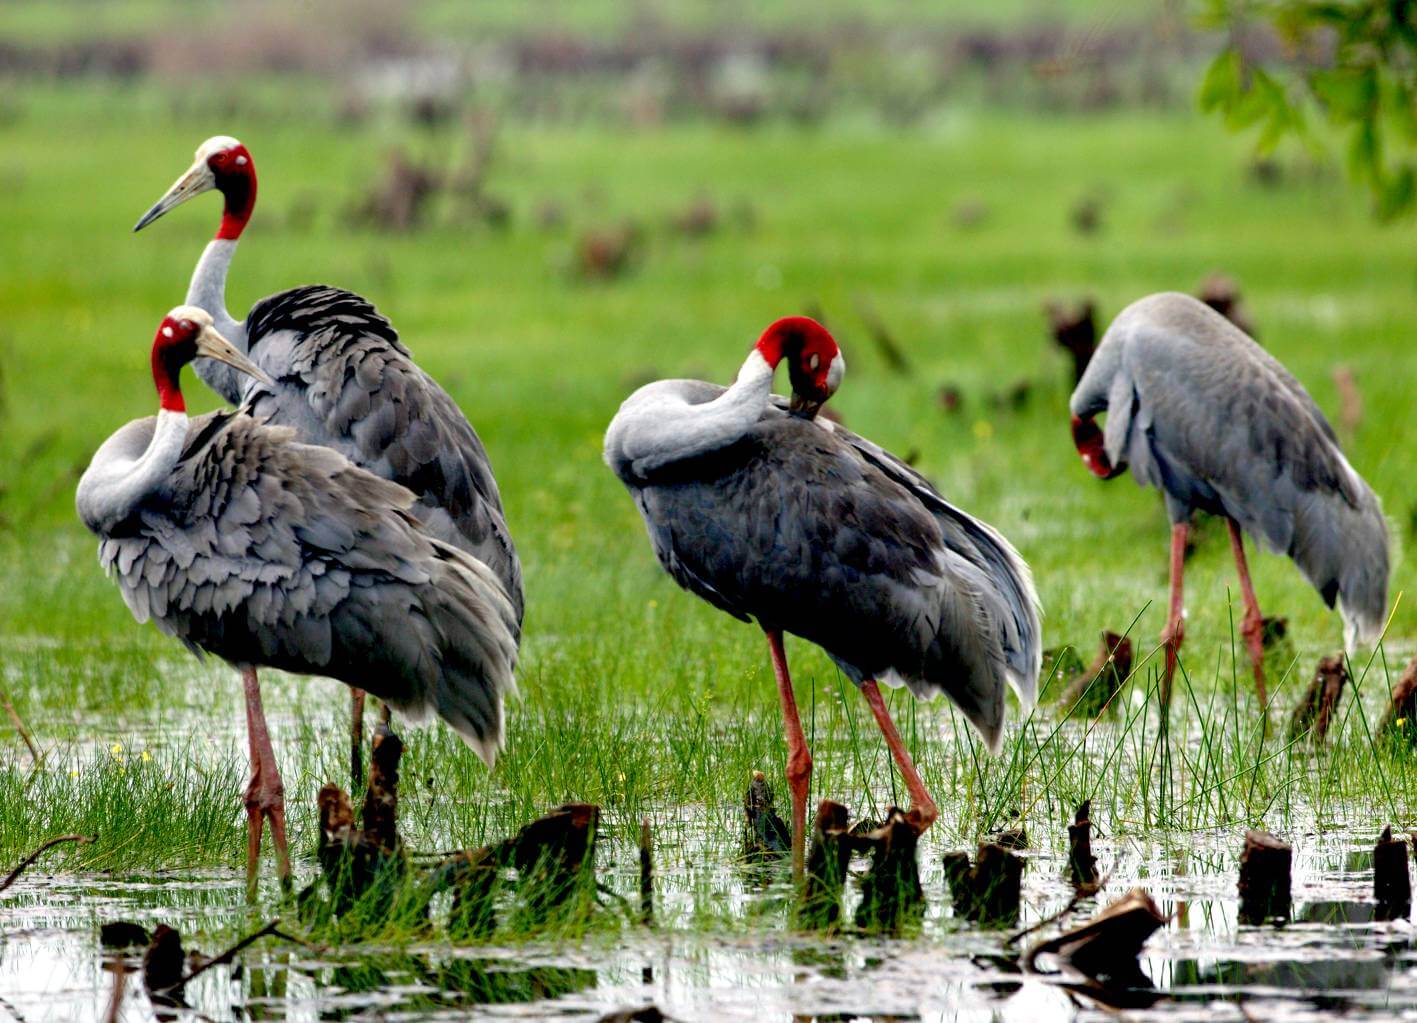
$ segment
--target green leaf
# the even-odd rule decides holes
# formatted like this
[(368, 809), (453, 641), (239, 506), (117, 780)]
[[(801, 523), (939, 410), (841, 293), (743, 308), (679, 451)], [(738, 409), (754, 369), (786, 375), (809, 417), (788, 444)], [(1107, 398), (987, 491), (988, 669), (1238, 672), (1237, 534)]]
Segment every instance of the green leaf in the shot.
[(1202, 111), (1227, 110), (1242, 96), (1241, 81), (1241, 57), (1235, 49), (1227, 47), (1220, 52), (1205, 73), (1199, 90), (1198, 101)]

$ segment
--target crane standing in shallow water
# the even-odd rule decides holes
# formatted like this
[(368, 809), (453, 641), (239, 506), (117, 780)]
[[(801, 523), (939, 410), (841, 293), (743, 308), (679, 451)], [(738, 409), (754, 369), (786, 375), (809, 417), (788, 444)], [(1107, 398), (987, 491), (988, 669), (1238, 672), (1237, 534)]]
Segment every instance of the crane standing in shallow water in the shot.
[[(1302, 386), (1276, 359), (1221, 315), (1188, 294), (1158, 293), (1132, 303), (1109, 327), (1070, 399), (1074, 443), (1089, 471), (1108, 480), (1130, 467), (1137, 483), (1161, 489), (1172, 523), (1169, 612), (1162, 640), (1167, 650), (1162, 700), (1167, 702), (1184, 630), (1182, 592), (1184, 551), (1191, 517), (1196, 509), (1226, 517), (1245, 610), (1241, 631), (1250, 655), (1261, 706), (1265, 705), (1262, 617), (1247, 566), (1242, 533), (1247, 532), (1273, 550), (1288, 554), (1330, 607), (1337, 602), (1345, 622), (1347, 645), (1376, 642), (1383, 628), (1389, 572), (1388, 533), (1377, 497), (1346, 460), (1325, 417)], [(1094, 419), (1106, 411), (1105, 431)]]
[[(766, 634), (778, 686), (788, 743), (787, 776), (793, 799), (793, 871), (802, 877), (811, 760), (796, 705), (782, 639), (786, 631), (820, 645), (863, 692), (910, 794), (918, 827), (927, 829), (939, 813), (891, 719), (876, 683), (907, 686), (917, 698), (948, 694), (996, 752), (1001, 744), (1006, 683), (1028, 704), (1034, 697), (1041, 656), (1039, 612), (1029, 570), (998, 532), (949, 504), (923, 477), (875, 444), (815, 415), (840, 385), (845, 363), (832, 336), (807, 317), (789, 317), (773, 323), (760, 337), (730, 388), (692, 380), (666, 380), (644, 386), (624, 401), (605, 434), (604, 459), (633, 495), (661, 564), (681, 586), (743, 621), (755, 619)], [(775, 369), (786, 360), (794, 392), (789, 404), (770, 393)]]
[[(477, 557), (497, 574), (514, 608), (519, 637), (524, 603), (520, 563), (506, 525), (499, 491), (486, 451), (473, 428), (446, 392), (416, 365), (388, 320), (359, 295), (322, 285), (293, 288), (256, 302), (243, 323), (232, 319), (225, 305), (226, 276), (238, 242), (254, 211), (257, 187), (254, 163), (247, 148), (234, 138), (219, 135), (201, 143), (192, 165), (134, 226), (137, 232), (178, 205), (209, 190), (219, 191), (225, 200), (219, 230), (197, 261), (185, 301), (211, 314), (216, 328), (270, 377), (262, 382), (222, 365), (200, 361), (194, 368), (200, 378), (228, 401), (273, 424), (293, 427), (301, 441), (333, 448), (358, 465), (412, 490), (418, 497), (417, 511), (432, 535)], [(352, 751), (354, 784), (359, 786), (363, 691), (355, 689)]]
[(260, 697), (258, 666), (326, 676), (368, 690), (413, 718), (436, 712), (490, 765), (503, 742), (503, 695), (514, 690), (517, 618), (502, 585), (484, 563), (432, 536), (415, 514), (416, 497), (406, 489), (358, 467), (330, 448), (297, 442), (292, 429), (264, 424), (244, 413), (215, 412), (189, 420), (178, 381), (182, 367), (206, 357), (267, 383), (265, 372), (219, 335), (205, 310), (179, 306), (164, 319), (154, 339), (151, 369), (160, 400), (159, 415), (126, 424), (102, 445), (78, 484), (76, 506), (83, 523), (100, 538), (100, 562), (113, 575), (133, 615), (182, 640), (194, 653), (211, 652), (238, 667), (244, 682), (252, 775), (245, 797), (248, 816), (248, 884), (254, 884), (264, 821), (269, 820), (282, 882), (290, 881), (283, 794)]

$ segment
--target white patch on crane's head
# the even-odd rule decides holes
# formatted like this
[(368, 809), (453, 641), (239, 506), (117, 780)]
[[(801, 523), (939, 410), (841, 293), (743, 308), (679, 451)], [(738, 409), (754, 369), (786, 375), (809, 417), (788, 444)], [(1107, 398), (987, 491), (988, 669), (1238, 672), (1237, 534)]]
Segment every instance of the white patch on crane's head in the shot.
[(171, 338), (175, 335), (171, 327), (166, 325), (162, 327), (162, 333), (164, 337)]
[(236, 148), (242, 145), (238, 140), (229, 136), (220, 135), (209, 138), (200, 144), (195, 153), (195, 161), (204, 162), (217, 153)]

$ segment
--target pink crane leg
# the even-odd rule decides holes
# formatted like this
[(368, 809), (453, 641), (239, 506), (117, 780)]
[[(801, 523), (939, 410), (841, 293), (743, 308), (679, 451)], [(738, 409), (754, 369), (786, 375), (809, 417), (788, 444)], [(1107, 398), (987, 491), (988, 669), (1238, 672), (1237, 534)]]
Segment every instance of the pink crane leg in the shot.
[(1183, 580), (1185, 548), (1189, 530), (1189, 523), (1179, 523), (1172, 526), (1170, 557), (1170, 597), (1167, 624), (1161, 636), (1165, 649), (1165, 669), (1161, 694), (1163, 708), (1169, 707), (1172, 680), (1177, 667), (1179, 650), (1184, 636), (1183, 601)]
[(352, 699), (351, 732), (351, 793), (356, 796), (363, 783), (363, 757), (362, 753), (363, 733), (363, 721), (366, 698), (366, 691), (354, 687), (351, 691)]
[(792, 848), (792, 867), (794, 881), (800, 882), (804, 876), (807, 803), (812, 763), (798, 712), (780, 631), (765, 630), (769, 644), (782, 707), (788, 751), (786, 774), (793, 801)]
[(252, 777), (244, 796), (248, 814), (248, 854), (247, 873), (248, 889), (254, 889), (258, 870), (259, 854), (264, 822), (269, 821), (277, 858), (278, 874), (283, 887), (290, 887), (291, 871), (287, 842), (283, 787), (271, 743), (263, 709), (258, 677), (255, 668), (242, 668), (252, 768)]
[(1233, 519), (1227, 518), (1232, 549), (1236, 561), (1245, 613), (1240, 630), (1247, 646), (1255, 676), (1256, 688), (1262, 712), (1267, 709), (1267, 698), (1263, 667), (1264, 652), (1263, 647), (1263, 619), (1249, 572), (1244, 550), (1243, 537), (1238, 523)]
[(938, 817), (938, 808), (925, 786), (900, 736), (885, 704), (876, 681), (868, 678), (862, 685), (862, 690), (878, 725), (884, 736), (911, 797), (911, 812), (919, 817), (919, 830), (923, 832), (929, 828)]

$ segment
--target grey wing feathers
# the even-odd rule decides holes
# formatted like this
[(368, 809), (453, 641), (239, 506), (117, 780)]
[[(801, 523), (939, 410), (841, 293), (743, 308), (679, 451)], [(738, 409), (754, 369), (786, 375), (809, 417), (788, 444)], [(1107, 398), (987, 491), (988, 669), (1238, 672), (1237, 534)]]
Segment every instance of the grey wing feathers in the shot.
[(1041, 607), (1029, 568), (1009, 542), (991, 526), (971, 516), (946, 501), (923, 475), (874, 443), (838, 427), (837, 432), (883, 472), (907, 488), (936, 518), (948, 548), (956, 552), (981, 571), (989, 583), (979, 598), (996, 604), (989, 617), (1001, 631), (1001, 640), (1009, 668), (1008, 679), (1026, 708), (1035, 703), (1042, 656)]
[(907, 686), (919, 696), (950, 695), (996, 750), (1000, 740), (1008, 681), (1029, 696), (1037, 673), (1038, 616), (1026, 568), (996, 533), (945, 503), (926, 482), (877, 447), (840, 429), (831, 432), (770, 406), (756, 432), (730, 448), (665, 467), (648, 479), (623, 478), (637, 500), (661, 564), (682, 586), (729, 613), (798, 635), (823, 647), (855, 683), (868, 678)]
[(523, 606), (521, 567), (504, 518), (500, 494), (483, 443), (451, 397), (416, 365), (389, 322), (364, 299), (340, 289), (316, 285), (286, 291), (256, 303), (247, 319), (249, 355), (277, 381), (273, 390), (251, 380), (246, 396), (249, 412), (272, 423), (295, 426), (302, 440), (335, 448), (357, 464), (413, 491), (420, 498), (417, 512), (435, 536), (474, 555), (494, 570), (512, 602), (520, 624)]
[(428, 536), (411, 513), (416, 499), (407, 489), (360, 469), (329, 448), (294, 442), (290, 429), (268, 427), (243, 414), (216, 414), (192, 420), (186, 452), (163, 492), (146, 501), (132, 530), (102, 538), (100, 554), (138, 620), (153, 619), (162, 630), (228, 661), (327, 676), (372, 692), (412, 717), (436, 712), (489, 762), (503, 741), (502, 699), (514, 686), (516, 615), (499, 581), (485, 564)]
[(1174, 521), (1183, 521), (1195, 507), (1230, 517), (1271, 550), (1289, 555), (1329, 606), (1340, 604), (1349, 641), (1374, 642), (1384, 623), (1390, 554), (1387, 528), (1377, 496), (1346, 460), (1325, 417), (1302, 386), (1277, 360), (1221, 316), (1188, 295), (1161, 294), (1136, 302), (1119, 316), (1104, 337), (1096, 376), (1090, 367), (1074, 396), (1074, 410), (1105, 388), (1107, 394), (1105, 439), (1109, 458), (1127, 462), (1139, 482), (1163, 490)]

